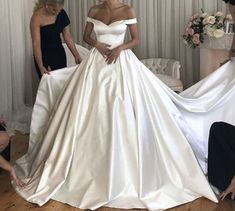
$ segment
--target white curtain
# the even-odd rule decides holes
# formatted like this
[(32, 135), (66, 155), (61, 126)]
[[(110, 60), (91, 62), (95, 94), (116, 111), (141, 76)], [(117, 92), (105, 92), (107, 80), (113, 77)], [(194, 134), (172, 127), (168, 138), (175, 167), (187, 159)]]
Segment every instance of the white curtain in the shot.
[[(220, 0), (122, 0), (126, 3), (135, 8), (137, 14), (141, 39), (141, 44), (133, 50), (139, 58), (156, 57), (160, 57), (173, 58), (179, 60), (182, 66), (182, 78), (185, 88), (196, 82), (199, 78), (199, 49), (192, 50), (184, 45), (182, 39), (186, 24), (191, 15), (198, 12), (202, 9), (207, 12), (223, 11), (225, 14), (227, 10), (225, 3)], [(1, 26), (0, 39), (0, 116), (3, 112), (16, 110), (25, 104), (33, 104), (38, 83), (33, 62), (29, 24), (35, 0), (0, 0), (0, 22)], [(70, 29), (76, 42), (82, 45), (86, 46), (82, 39), (88, 10), (93, 5), (99, 0), (66, 0), (65, 9), (69, 14), (71, 21)]]
[(32, 58), (31, 41), (29, 27), (30, 15), (31, 17), (34, 1), (18, 0), (0, 0), (0, 22), (1, 26), (0, 39), (0, 99), (0, 115), (4, 113), (9, 112), (16, 111), (20, 109), (26, 104), (33, 104), (33, 94), (35, 91), (37, 84), (33, 85), (34, 83), (38, 83), (33, 76), (32, 67), (33, 67)]

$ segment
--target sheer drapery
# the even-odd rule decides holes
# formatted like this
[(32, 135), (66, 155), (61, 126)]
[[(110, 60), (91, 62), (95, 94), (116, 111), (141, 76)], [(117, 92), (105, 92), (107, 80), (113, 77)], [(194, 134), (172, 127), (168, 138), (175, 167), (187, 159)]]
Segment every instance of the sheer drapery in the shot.
[(29, 26), (30, 18), (32, 11), (34, 1), (18, 0), (0, 0), (0, 22), (1, 26), (0, 39), (0, 88), (0, 114), (10, 111), (16, 111), (26, 104), (32, 104), (33, 100), (33, 93), (35, 93), (34, 79), (32, 71), (33, 64), (32, 63), (32, 57), (31, 42)]
[[(156, 57), (161, 57), (174, 58), (180, 60), (182, 67), (182, 79), (186, 87), (197, 81), (199, 77), (199, 51), (190, 49), (184, 45), (181, 37), (184, 32), (186, 24), (190, 16), (203, 8), (205, 12), (226, 11), (226, 5), (220, 0), (124, 0), (124, 2), (135, 8), (138, 18), (141, 41), (140, 45), (133, 50), (139, 58)], [(0, 0), (0, 21), (1, 25), (0, 40), (1, 47), (0, 52), (0, 115), (7, 110), (10, 111), (17, 110), (25, 104), (33, 104), (34, 98), (38, 82), (34, 70), (34, 66), (32, 58), (32, 51), (29, 24), (34, 4), (36, 0)], [(82, 45), (86, 46), (82, 39), (88, 10), (93, 4), (100, 2), (97, 0), (67, 0), (65, 6), (71, 20), (71, 24), (70, 28), (76, 42)]]

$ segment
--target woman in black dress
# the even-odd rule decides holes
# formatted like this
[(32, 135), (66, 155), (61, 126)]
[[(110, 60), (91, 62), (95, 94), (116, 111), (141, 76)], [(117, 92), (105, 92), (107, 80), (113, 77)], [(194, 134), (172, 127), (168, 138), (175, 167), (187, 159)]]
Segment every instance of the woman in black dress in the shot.
[(208, 163), (208, 178), (210, 183), (216, 187), (222, 192), (220, 196), (223, 200), (228, 194), (232, 193), (233, 200), (235, 196), (235, 126), (224, 122), (216, 122), (212, 124), (210, 129), (209, 140)]
[(40, 79), (44, 73), (48, 74), (50, 70), (53, 70), (66, 67), (66, 56), (65, 51), (63, 47), (62, 42), (60, 35), (62, 34), (64, 40), (74, 57), (77, 64), (80, 63), (81, 59), (79, 54), (76, 48), (68, 27), (70, 21), (65, 11), (63, 10), (64, 0), (39, 0), (36, 5), (31, 20), (30, 26), (32, 39), (33, 51), (36, 69)]
[[(229, 10), (232, 16), (234, 24), (235, 22), (235, 0), (223, 0), (224, 2), (229, 4)], [(235, 35), (234, 33), (233, 40), (230, 51), (229, 56), (229, 60), (230, 58), (235, 56)]]

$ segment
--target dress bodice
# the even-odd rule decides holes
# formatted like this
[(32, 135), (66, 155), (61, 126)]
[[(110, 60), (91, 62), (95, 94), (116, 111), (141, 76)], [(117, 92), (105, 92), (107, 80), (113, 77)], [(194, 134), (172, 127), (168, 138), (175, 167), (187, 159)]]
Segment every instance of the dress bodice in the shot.
[(106, 24), (99, 20), (92, 18), (88, 17), (87, 20), (87, 22), (89, 22), (93, 23), (94, 27), (94, 31), (96, 35), (97, 40), (100, 42), (105, 43), (111, 45), (111, 48), (113, 48), (122, 44), (123, 44), (127, 27), (128, 24), (133, 24), (137, 23), (137, 22), (136, 18), (131, 19), (123, 20), (116, 21), (109, 24)]

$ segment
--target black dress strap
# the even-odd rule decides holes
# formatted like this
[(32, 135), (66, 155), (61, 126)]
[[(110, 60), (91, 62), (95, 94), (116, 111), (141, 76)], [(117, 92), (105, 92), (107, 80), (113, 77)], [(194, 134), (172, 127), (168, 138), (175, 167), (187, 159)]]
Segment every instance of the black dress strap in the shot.
[(70, 24), (70, 20), (66, 12), (64, 11), (66, 10), (61, 10), (61, 11), (58, 15), (56, 21), (56, 25), (59, 32), (60, 33), (62, 32), (64, 28)]

